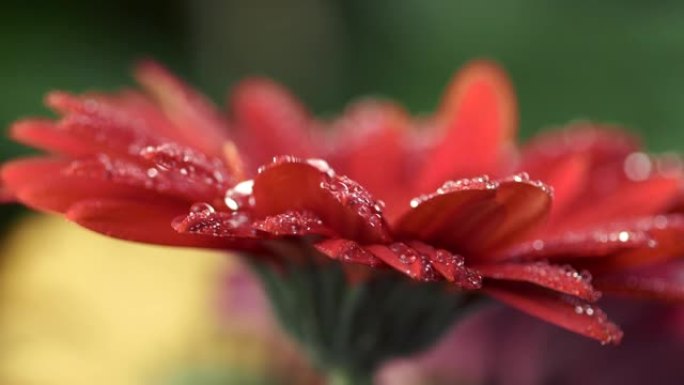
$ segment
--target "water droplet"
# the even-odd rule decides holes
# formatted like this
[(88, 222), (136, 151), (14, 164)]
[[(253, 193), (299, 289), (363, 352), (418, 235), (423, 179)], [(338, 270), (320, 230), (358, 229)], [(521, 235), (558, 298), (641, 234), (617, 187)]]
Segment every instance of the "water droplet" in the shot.
[(618, 240), (621, 242), (628, 242), (630, 239), (630, 233), (626, 231), (620, 231), (618, 235)]
[(213, 206), (209, 204), (204, 202), (199, 202), (201, 203), (196, 203), (191, 206), (190, 211), (190, 212), (200, 214), (205, 214), (214, 213), (215, 211), (214, 207)]
[(146, 172), (147, 176), (151, 178), (154, 178), (158, 176), (159, 172), (156, 168), (148, 168)]
[(652, 172), (653, 166), (651, 159), (647, 154), (640, 152), (634, 152), (627, 156), (625, 159), (623, 167), (625, 175), (631, 180), (636, 181), (642, 181), (648, 178)]

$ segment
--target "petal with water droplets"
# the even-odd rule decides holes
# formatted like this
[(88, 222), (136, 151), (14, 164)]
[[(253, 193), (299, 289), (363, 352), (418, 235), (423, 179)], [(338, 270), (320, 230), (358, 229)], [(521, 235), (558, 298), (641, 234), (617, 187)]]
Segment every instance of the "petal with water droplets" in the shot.
[(622, 251), (633, 249), (648, 248), (652, 247), (655, 242), (653, 236), (646, 231), (631, 227), (601, 227), (580, 231), (571, 231), (553, 236), (544, 236), (516, 244), (501, 250), (491, 257), (492, 260), (509, 260), (520, 259), (527, 260), (601, 257)]
[(485, 285), (483, 289), (486, 293), (496, 299), (524, 312), (571, 331), (597, 340), (604, 344), (618, 344), (621, 340), (623, 333), (617, 325), (609, 321), (605, 313), (599, 308), (581, 301), (577, 298), (524, 284), (511, 284), (498, 282)]
[(33, 158), (9, 162), (2, 167), (2, 175), (3, 181), (9, 190), (18, 197), (21, 202), (39, 210), (64, 212), (73, 204), (81, 200), (96, 198), (129, 198), (133, 199), (147, 195), (140, 188), (104, 180), (94, 183), (92, 178), (75, 175), (65, 175), (64, 170), (70, 165), (72, 161), (47, 158)]
[(674, 260), (680, 258), (684, 253), (684, 242), (682, 242), (684, 235), (684, 221), (682, 217), (677, 215), (661, 216), (653, 218), (652, 224), (655, 223), (660, 227), (654, 227), (648, 231), (649, 235), (653, 241), (653, 244), (631, 250), (626, 250), (615, 253), (604, 259), (593, 261), (588, 261), (587, 267), (594, 271), (603, 272), (617, 271), (644, 267)]
[(135, 74), (138, 81), (155, 99), (176, 128), (184, 137), (184, 143), (189, 143), (206, 154), (220, 157), (222, 153), (222, 143), (228, 139), (227, 124), (210, 101), (174, 76), (162, 66), (152, 61), (143, 61), (137, 66)]
[(15, 140), (23, 144), (28, 145), (55, 154), (78, 157), (93, 154), (94, 150), (91, 142), (82, 140), (59, 128), (56, 123), (50, 120), (40, 119), (24, 119), (13, 124), (10, 128), (10, 136)]
[(351, 240), (335, 238), (337, 239), (330, 239), (319, 242), (314, 245), (315, 248), (332, 259), (344, 262), (371, 266), (372, 267), (378, 267), (386, 265), (383, 261), (370, 252), (366, 250), (357, 243)]
[(451, 182), (441, 188), (435, 193), (415, 201), (414, 208), (400, 218), (395, 228), (398, 234), (423, 241), (462, 254), (477, 257), (485, 257), (488, 251), (505, 245), (530, 230), (543, 221), (550, 208), (551, 198), (551, 191), (541, 184), (527, 180), (522, 176), (516, 176), (509, 180), (494, 182), (484, 178)]
[[(407, 190), (408, 172), (408, 163), (406, 143), (406, 135), (409, 123), (407, 114), (400, 107), (388, 102), (376, 100), (365, 100), (349, 106), (341, 118), (334, 122), (333, 127), (335, 133), (334, 142), (335, 148), (329, 160), (339, 172), (349, 176), (360, 183), (372, 193), (387, 203), (387, 210), (397, 211), (400, 209), (399, 202), (407, 203), (412, 192)], [(369, 166), (371, 165), (382, 165), (382, 167)]]
[(199, 203), (192, 206), (189, 213), (187, 215), (174, 218), (172, 224), (173, 228), (179, 233), (186, 234), (196, 234), (216, 237), (239, 238), (256, 238), (256, 234), (252, 225), (252, 218), (246, 213), (237, 211), (231, 212), (216, 211), (208, 204)]
[(66, 211), (67, 218), (91, 230), (116, 238), (132, 241), (163, 245), (241, 250), (254, 246), (247, 243), (232, 242), (222, 239), (200, 235), (178, 234), (171, 226), (171, 221), (186, 209), (185, 205), (176, 202), (162, 201), (158, 200), (152, 201), (137, 199), (94, 199), (77, 202)]
[(570, 266), (562, 266), (554, 265), (544, 262), (517, 263), (513, 262), (511, 263), (492, 263), (472, 266), (486, 278), (500, 280), (519, 281), (526, 282), (547, 288), (556, 291), (578, 297), (588, 301), (593, 302), (599, 299), (600, 293), (591, 284), (591, 277), (588, 272), (578, 272)]
[(288, 211), (288, 212), (267, 217), (261, 220), (255, 221), (253, 227), (259, 230), (275, 236), (297, 236), (312, 235), (333, 236), (334, 232), (325, 226), (320, 218), (310, 211)]
[(630, 219), (657, 214), (666, 210), (674, 202), (681, 192), (683, 181), (677, 178), (661, 177), (657, 176), (643, 181), (627, 181), (620, 185), (615, 194), (608, 194), (599, 199), (585, 202), (581, 207), (577, 207), (556, 226), (557, 231), (564, 229), (580, 228), (598, 224)]
[(345, 177), (334, 175), (333, 171), (320, 162), (310, 160), (306, 161), (294, 158), (287, 157), (280, 159), (263, 169), (254, 179), (253, 194), (255, 201), (254, 209), (258, 217), (263, 217), (281, 214), (290, 211), (308, 210), (320, 217), (324, 224), (345, 238), (357, 240), (364, 243), (384, 242), (389, 239), (388, 231), (379, 206), (369, 193), (355, 182)]

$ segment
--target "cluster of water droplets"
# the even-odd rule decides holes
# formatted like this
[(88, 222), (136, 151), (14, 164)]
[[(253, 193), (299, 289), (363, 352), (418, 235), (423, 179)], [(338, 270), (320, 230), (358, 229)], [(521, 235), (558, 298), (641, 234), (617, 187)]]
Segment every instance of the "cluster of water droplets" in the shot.
[(254, 223), (254, 227), (259, 230), (278, 236), (287, 235), (303, 235), (314, 234), (323, 235), (330, 234), (330, 230), (325, 227), (322, 220), (311, 211), (289, 211), (284, 213), (267, 217)]
[(233, 212), (217, 211), (211, 204), (204, 202), (199, 202), (192, 205), (188, 214), (184, 217), (176, 218), (171, 225), (179, 232), (216, 236), (231, 237), (254, 237), (255, 235), (252, 225), (252, 221), (248, 214), (241, 212)]
[(232, 211), (237, 211), (252, 208), (256, 203), (253, 194), (252, 196), (253, 191), (254, 181), (250, 179), (241, 182), (226, 191), (224, 197), (224, 203), (227, 208)]
[(485, 175), (472, 178), (446, 181), (443, 185), (438, 188), (434, 193), (421, 195), (412, 199), (409, 204), (414, 209), (424, 202), (439, 196), (445, 195), (454, 192), (468, 190), (493, 190), (499, 187), (499, 182), (491, 180), (488, 175)]
[(376, 254), (388, 264), (401, 271), (405, 274), (415, 279), (425, 281), (436, 281), (445, 279), (464, 289), (477, 289), (481, 287), (481, 276), (475, 272), (465, 267), (465, 261), (463, 257), (441, 249), (435, 249), (425, 244), (416, 243), (411, 245), (401, 242), (397, 242), (389, 245), (389, 249), (394, 255), (394, 259), (383, 258), (383, 254)]
[(355, 242), (350, 240), (334, 240), (330, 241), (326, 241), (316, 244), (316, 246), (320, 251), (334, 259), (347, 263), (361, 264), (373, 267), (385, 266), (384, 262)]
[(109, 103), (90, 97), (80, 98), (61, 92), (56, 92), (48, 95), (48, 103), (64, 111), (66, 115), (58, 125), (59, 129), (66, 131), (75, 136), (96, 143), (123, 150), (131, 155), (135, 155), (146, 146), (158, 143), (159, 139), (151, 134), (152, 130), (144, 119), (134, 114), (128, 113), (119, 108), (114, 107)]
[(500, 182), (510, 182), (523, 183), (528, 184), (540, 189), (547, 194), (553, 196), (554, 192), (552, 187), (546, 184), (539, 180), (533, 179), (530, 176), (527, 172), (520, 172), (504, 179)]
[(681, 175), (684, 170), (684, 162), (679, 154), (668, 153), (655, 157), (642, 152), (633, 152), (624, 158), (623, 166), (623, 170), (626, 177), (633, 181), (643, 181), (655, 175), (668, 176), (672, 176)]
[(119, 159), (113, 158), (106, 154), (101, 153), (91, 158), (73, 160), (68, 167), (63, 170), (63, 175), (68, 175), (79, 176), (103, 180), (126, 185), (140, 187), (148, 189), (153, 189), (160, 192), (168, 192), (172, 187), (171, 182), (165, 178), (149, 178), (149, 170), (135, 163)]
[(583, 231), (570, 231), (554, 236), (532, 240), (514, 245), (507, 249), (500, 252), (499, 259), (512, 259), (516, 258), (529, 259), (561, 257), (571, 255), (582, 255), (586, 256), (597, 255), (603, 255), (618, 249), (634, 247), (653, 247), (658, 244), (648, 233), (646, 229), (631, 229), (627, 230), (621, 229), (602, 228)]
[(147, 173), (150, 178), (155, 178), (162, 173), (175, 173), (179, 175), (179, 183), (188, 183), (199, 184), (219, 190), (224, 189), (226, 184), (232, 181), (222, 161), (217, 158), (210, 158), (203, 154), (189, 148), (173, 143), (167, 143), (157, 146), (148, 146), (140, 151), (140, 156), (154, 163), (154, 167), (148, 169)]

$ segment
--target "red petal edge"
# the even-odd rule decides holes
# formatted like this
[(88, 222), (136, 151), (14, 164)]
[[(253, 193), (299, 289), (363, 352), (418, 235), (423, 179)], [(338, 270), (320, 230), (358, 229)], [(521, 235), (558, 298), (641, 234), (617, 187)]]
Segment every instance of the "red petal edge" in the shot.
[(609, 321), (605, 313), (597, 307), (588, 304), (574, 297), (524, 285), (511, 285), (498, 283), (486, 285), (483, 289), (486, 293), (498, 300), (531, 315), (571, 331), (597, 340), (604, 344), (620, 344), (623, 334), (618, 326)]

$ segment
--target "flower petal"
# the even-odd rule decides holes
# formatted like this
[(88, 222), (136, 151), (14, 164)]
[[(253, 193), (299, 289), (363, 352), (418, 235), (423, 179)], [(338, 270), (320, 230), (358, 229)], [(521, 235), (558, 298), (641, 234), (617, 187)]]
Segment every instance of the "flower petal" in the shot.
[(15, 203), (16, 199), (15, 195), (5, 186), (1, 183), (0, 184), (0, 204), (11, 203)]
[[(94, 95), (76, 96), (60, 91), (50, 93), (46, 99), (47, 104), (65, 115), (54, 128), (62, 135), (68, 135), (82, 143), (84, 148), (80, 151), (88, 150), (91, 155), (101, 152), (120, 155), (135, 155), (146, 146), (159, 144), (164, 141), (179, 140), (174, 134), (173, 125), (162, 116), (158, 108), (150, 106), (143, 112), (131, 111), (121, 103), (113, 100), (113, 96)], [(128, 95), (119, 99), (126, 100)]]
[(419, 178), (419, 187), (423, 192), (434, 188), (447, 179), (470, 177), (481, 174), (494, 174), (500, 169), (507, 155), (510, 155), (517, 128), (517, 116), (515, 96), (507, 76), (496, 64), (485, 61), (476, 61), (469, 64), (459, 71), (447, 90), (437, 116), (438, 124), (445, 128), (444, 137), (427, 160), (425, 167)]
[(231, 110), (239, 129), (241, 147), (245, 147), (254, 166), (268, 163), (274, 156), (287, 155), (307, 158), (316, 155), (314, 149), (309, 130), (312, 124), (311, 118), (303, 105), (283, 87), (269, 80), (260, 78), (253, 78), (241, 82), (232, 92), (230, 103)]
[(642, 231), (647, 232), (652, 242), (639, 248), (618, 251), (602, 259), (585, 261), (585, 266), (595, 272), (611, 272), (644, 267), (670, 261), (681, 257), (684, 253), (684, 244), (682, 240), (684, 236), (684, 216), (677, 214), (670, 214), (640, 219), (634, 222), (634, 227)]
[(289, 157), (282, 157), (272, 164), (262, 169), (254, 179), (253, 194), (255, 202), (254, 209), (258, 217), (263, 217), (281, 214), (289, 211), (308, 210), (320, 217), (324, 224), (345, 238), (357, 240), (362, 243), (385, 243), (389, 238), (388, 230), (382, 215), (382, 209), (368, 192), (355, 182), (345, 177), (336, 175), (324, 162), (316, 160), (306, 161)]
[(558, 220), (562, 220), (567, 210), (578, 198), (585, 188), (588, 181), (589, 173), (589, 158), (584, 154), (574, 154), (563, 158), (555, 162), (548, 162), (539, 167), (534, 168), (524, 164), (520, 169), (525, 171), (532, 177), (542, 181), (552, 187), (554, 192), (554, 197), (549, 222), (553, 222)]
[(170, 172), (179, 174), (184, 179), (193, 181), (193, 182), (210, 186), (214, 189), (221, 191), (227, 190), (228, 186), (235, 184), (237, 177), (228, 170), (221, 159), (207, 156), (192, 149), (175, 143), (166, 143), (158, 146), (148, 146), (140, 152), (140, 156), (154, 163), (160, 172)]
[(681, 193), (683, 184), (683, 179), (657, 176), (643, 181), (629, 181), (621, 184), (615, 193), (603, 195), (601, 198), (584, 201), (581, 207), (573, 208), (572, 213), (564, 217), (562, 221), (552, 228), (555, 233), (571, 229), (585, 228), (594, 225), (622, 220), (628, 220), (661, 213), (671, 206)]
[(444, 250), (436, 250), (428, 245), (417, 242), (404, 243), (398, 242), (388, 245), (360, 245), (354, 241), (342, 239), (332, 239), (319, 242), (315, 246), (319, 251), (333, 259), (346, 263), (366, 265), (376, 268), (387, 266), (413, 279), (423, 281), (439, 281), (445, 279), (454, 287), (463, 290), (473, 290), (481, 288), (482, 284), (481, 277), (477, 272), (465, 266), (463, 257), (452, 254)]
[(197, 203), (192, 205), (190, 211), (187, 215), (174, 218), (171, 224), (174, 230), (182, 234), (194, 234), (205, 235), (215, 237), (240, 238), (256, 238), (256, 233), (252, 225), (252, 218), (246, 213), (237, 211), (231, 212), (217, 211), (210, 205), (206, 203)]
[(42, 119), (26, 119), (14, 123), (10, 128), (10, 136), (15, 140), (23, 144), (52, 153), (77, 157), (93, 154), (93, 150), (90, 142), (81, 140), (58, 128), (56, 123), (50, 120)]
[(266, 233), (276, 236), (301, 236), (310, 235), (333, 236), (334, 232), (325, 226), (320, 218), (310, 211), (288, 211), (288, 212), (267, 217), (263, 220), (255, 221), (253, 228)]
[(655, 240), (647, 231), (628, 226), (611, 228), (606, 226), (586, 230), (566, 232), (555, 236), (537, 238), (523, 242), (501, 250), (489, 259), (501, 261), (519, 259), (527, 260), (575, 258), (590, 258), (604, 256), (625, 250), (653, 247)]
[(223, 143), (228, 140), (227, 124), (210, 101), (174, 76), (162, 66), (152, 61), (143, 61), (137, 66), (135, 74), (138, 81), (155, 99), (178, 130), (183, 134), (185, 141), (206, 154), (221, 157)]
[[(30, 158), (11, 162), (4, 165), (2, 169), (2, 175), (3, 181), (9, 190), (18, 197), (21, 202), (38, 210), (64, 212), (72, 205), (81, 200), (108, 198), (152, 200), (167, 200), (183, 202), (183, 200), (162, 195), (152, 190), (148, 190), (135, 183), (123, 183), (120, 179), (118, 182), (107, 179), (105, 174), (101, 174), (101, 179), (94, 179), (92, 175), (81, 175), (77, 172), (68, 172), (74, 161), (49, 158)], [(105, 172), (100, 168), (98, 172)]]
[(366, 265), (372, 267), (376, 267), (385, 266), (385, 263), (380, 259), (357, 243), (351, 240), (335, 238), (337, 239), (329, 239), (319, 242), (314, 245), (317, 250), (326, 255), (332, 259), (347, 263)]
[(659, 274), (634, 272), (632, 273), (619, 273), (606, 276), (597, 277), (596, 282), (596, 286), (607, 293), (634, 298), (642, 298), (650, 300), (657, 300), (669, 302), (684, 302), (684, 267), (680, 265), (664, 265), (662, 270)]
[(486, 293), (496, 299), (524, 312), (571, 331), (597, 340), (604, 344), (619, 344), (623, 334), (618, 326), (609, 321), (605, 313), (600, 309), (571, 296), (520, 284), (509, 284), (497, 283), (485, 285), (483, 289)]
[[(335, 148), (329, 159), (335, 169), (357, 181), (375, 195), (387, 203), (387, 210), (398, 209), (409, 200), (413, 192), (407, 191), (408, 167), (407, 149), (405, 141), (409, 123), (407, 113), (392, 103), (376, 100), (365, 100), (349, 106), (343, 116), (334, 123), (332, 128), (336, 135), (333, 139)], [(370, 165), (382, 165), (382, 167), (368, 166)]]
[(199, 235), (179, 234), (171, 226), (171, 221), (186, 209), (183, 205), (171, 202), (155, 202), (126, 199), (92, 199), (78, 202), (69, 208), (66, 213), (67, 218), (85, 227), (108, 236), (131, 241), (173, 246), (177, 246), (241, 250), (248, 248), (250, 244), (243, 242), (231, 242), (223, 239)]
[(432, 194), (415, 199), (412, 203), (414, 209), (406, 213), (399, 219), (395, 228), (397, 233), (404, 237), (416, 239), (473, 258), (482, 258), (493, 249), (504, 246), (512, 240), (536, 226), (544, 219), (549, 210), (551, 201), (551, 191), (545, 186), (537, 182), (529, 181), (523, 174), (501, 181), (491, 181), (485, 177), (449, 182)]
[(554, 265), (544, 262), (514, 262), (510, 263), (494, 263), (477, 265), (472, 267), (487, 278), (499, 280), (519, 281), (526, 282), (540, 286), (559, 292), (575, 296), (590, 302), (594, 302), (599, 299), (601, 294), (591, 284), (591, 276), (588, 272), (584, 271), (580, 273), (568, 265), (564, 266)]

